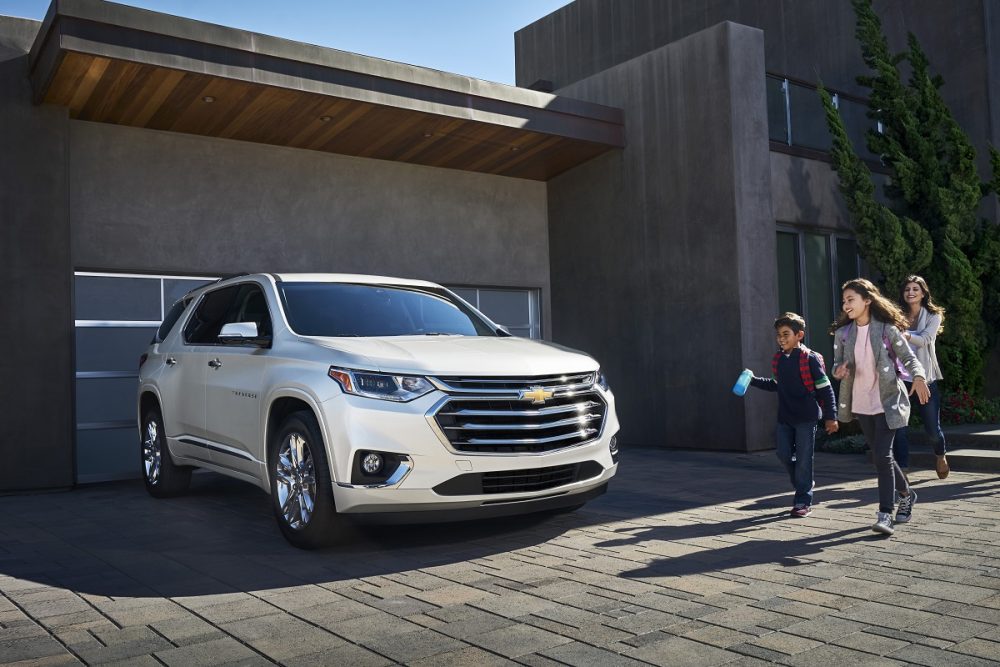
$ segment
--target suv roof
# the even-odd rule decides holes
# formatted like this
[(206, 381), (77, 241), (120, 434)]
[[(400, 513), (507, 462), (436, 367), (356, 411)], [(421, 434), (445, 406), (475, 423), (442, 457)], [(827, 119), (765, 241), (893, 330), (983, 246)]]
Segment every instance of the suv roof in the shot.
[(282, 273), (278, 274), (272, 274), (277, 280), (287, 282), (320, 282), (343, 283), (355, 283), (383, 285), (387, 284), (426, 287), (441, 287), (435, 283), (426, 281), (391, 277), (360, 274), (320, 273)]

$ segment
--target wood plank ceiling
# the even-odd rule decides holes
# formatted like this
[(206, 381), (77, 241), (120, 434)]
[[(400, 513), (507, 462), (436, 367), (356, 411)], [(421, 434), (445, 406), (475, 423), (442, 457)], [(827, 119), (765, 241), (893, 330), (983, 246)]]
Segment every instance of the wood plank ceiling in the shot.
[[(595, 133), (597, 142), (555, 131), (534, 131), (501, 122), (489, 122), (471, 114), (450, 116), (422, 111), (414, 106), (395, 106), (312, 92), (303, 87), (266, 85), (259, 82), (60, 48), (59, 53), (49, 58), (54, 64), (42, 89), (35, 92), (41, 102), (68, 107), (70, 118), (201, 135), (538, 180), (545, 180), (622, 144), (622, 124), (599, 119), (603, 134)], [(564, 114), (569, 122), (579, 122), (579, 114)], [(547, 113), (533, 107), (531, 113)], [(611, 126), (610, 136), (602, 127)]]

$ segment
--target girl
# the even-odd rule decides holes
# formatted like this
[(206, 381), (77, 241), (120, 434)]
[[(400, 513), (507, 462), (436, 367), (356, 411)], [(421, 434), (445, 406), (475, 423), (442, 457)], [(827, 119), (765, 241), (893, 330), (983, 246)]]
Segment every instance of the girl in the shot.
[[(941, 332), (945, 310), (933, 302), (927, 282), (921, 276), (911, 275), (906, 278), (901, 290), (901, 306), (908, 319), (908, 330), (902, 333), (914, 349), (917, 358), (925, 369), (930, 395), (928, 403), (916, 407), (924, 425), (925, 432), (932, 442), (936, 456), (936, 471), (939, 478), (944, 479), (948, 477), (950, 470), (946, 457), (946, 443), (940, 423), (940, 381), (943, 377), (936, 357), (935, 344), (936, 336)], [(898, 431), (893, 446), (895, 458), (901, 467), (906, 468), (909, 462), (909, 443), (905, 426)]]
[(898, 489), (900, 500), (895, 519), (896, 523), (909, 522), (916, 496), (893, 457), (892, 444), (895, 430), (907, 426), (910, 409), (907, 391), (897, 374), (896, 359), (902, 361), (913, 380), (913, 390), (922, 404), (927, 402), (929, 395), (923, 368), (901, 334), (908, 324), (899, 308), (881, 294), (877, 287), (866, 279), (858, 278), (846, 282), (842, 287), (842, 313), (831, 328), (834, 337), (834, 377), (841, 381), (839, 397), (839, 420), (845, 422), (857, 418), (876, 463), (879, 495), (879, 509), (872, 530), (889, 536), (894, 533), (892, 513)]

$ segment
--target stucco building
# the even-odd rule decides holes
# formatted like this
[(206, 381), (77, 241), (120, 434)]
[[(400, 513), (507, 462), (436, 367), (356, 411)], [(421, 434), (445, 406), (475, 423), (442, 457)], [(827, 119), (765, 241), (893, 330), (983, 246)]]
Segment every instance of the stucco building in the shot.
[[(541, 337), (586, 350), (601, 360), (616, 392), (624, 444), (742, 450), (769, 448), (775, 408), (770, 399), (737, 400), (728, 390), (741, 367), (767, 368), (772, 348), (771, 321), (780, 307), (801, 310), (817, 332), (833, 317), (836, 283), (862, 270), (825, 152), (828, 141), (813, 86), (819, 77), (838, 94), (842, 111), (859, 138), (867, 122), (854, 76), (862, 71), (850, 5), (838, 0), (692, 3), (681, 0), (579, 0), (516, 33), (517, 86), (501, 85), (95, 0), (54, 0), (44, 22), (0, 16), (0, 275), (6, 286), (0, 294), (0, 406), (0, 491), (60, 487), (139, 474), (133, 399), (137, 358), (171, 300), (199, 282), (242, 271), (321, 271), (383, 274), (428, 279), (448, 285), (519, 335)], [(995, 40), (1000, 1), (949, 3), (876, 0), (896, 47), (909, 29), (917, 34), (948, 83), (945, 95), (982, 154), (1000, 132), (1000, 51)]]

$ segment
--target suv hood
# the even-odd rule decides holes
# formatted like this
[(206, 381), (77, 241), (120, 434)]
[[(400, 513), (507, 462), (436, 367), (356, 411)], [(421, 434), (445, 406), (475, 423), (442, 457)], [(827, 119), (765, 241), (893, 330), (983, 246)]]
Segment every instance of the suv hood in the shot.
[(593, 371), (598, 369), (598, 363), (587, 354), (547, 342), (511, 337), (440, 336), (402, 336), (373, 338), (329, 338), (313, 337), (307, 339), (331, 350), (344, 353), (345, 358), (341, 363), (357, 363), (359, 356), (369, 360), (371, 365), (367, 370), (420, 375), (540, 376)]

